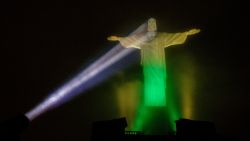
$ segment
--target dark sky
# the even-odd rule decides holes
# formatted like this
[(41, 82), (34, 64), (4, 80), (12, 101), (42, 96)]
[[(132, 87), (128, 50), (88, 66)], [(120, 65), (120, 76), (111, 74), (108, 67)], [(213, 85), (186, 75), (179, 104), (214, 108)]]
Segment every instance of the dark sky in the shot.
[[(250, 101), (249, 83), (250, 77), (249, 49), (247, 29), (249, 25), (247, 13), (243, 4), (231, 3), (224, 1), (201, 1), (197, 0), (181, 1), (146, 1), (141, 2), (129, 1), (107, 1), (103, 2), (93, 1), (51, 0), (47, 1), (41, 0), (34, 1), (9, 1), (5, 3), (1, 2), (1, 49), (0, 53), (1, 67), (0, 118), (2, 120), (13, 116), (19, 113), (25, 113), (42, 100), (52, 90), (71, 76), (90, 60), (115, 44), (107, 41), (106, 37), (112, 34), (126, 35), (151, 17), (157, 18), (159, 30), (169, 32), (179, 32), (194, 27), (200, 28), (202, 32), (198, 35), (190, 39), (185, 48), (172, 48), (167, 50), (167, 58), (175, 67), (172, 71), (177, 70), (183, 54), (191, 54), (195, 61), (196, 76), (196, 119), (215, 121), (219, 132), (229, 136), (244, 138), (248, 136), (250, 123)], [(29, 128), (24, 134), (24, 139), (28, 141), (37, 140), (61, 140), (65, 141), (89, 139), (91, 122), (96, 120), (109, 119), (118, 117), (117, 108), (112, 90), (115, 77), (110, 79), (68, 103), (34, 120)], [(124, 73), (135, 78), (140, 76), (141, 71), (139, 61), (130, 70)]]

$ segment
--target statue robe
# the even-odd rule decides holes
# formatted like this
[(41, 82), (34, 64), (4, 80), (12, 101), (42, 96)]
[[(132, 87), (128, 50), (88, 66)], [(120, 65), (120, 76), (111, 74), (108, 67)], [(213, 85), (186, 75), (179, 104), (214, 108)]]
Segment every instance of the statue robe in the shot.
[(143, 67), (144, 79), (144, 102), (146, 106), (166, 106), (166, 72), (165, 51), (164, 49), (172, 45), (183, 44), (187, 38), (188, 34), (187, 32), (179, 33), (167, 33), (153, 32), (151, 33), (149, 32), (145, 34), (137, 34), (123, 38), (120, 42), (125, 47), (132, 47), (136, 48), (141, 49), (141, 59)]

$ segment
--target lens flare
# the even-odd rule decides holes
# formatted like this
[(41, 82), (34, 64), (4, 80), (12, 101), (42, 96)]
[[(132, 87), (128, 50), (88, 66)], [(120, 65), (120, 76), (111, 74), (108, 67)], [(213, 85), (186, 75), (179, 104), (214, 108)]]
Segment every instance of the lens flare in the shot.
[[(110, 68), (111, 66), (120, 60), (134, 51), (136, 49), (125, 49), (119, 45), (117, 45), (114, 47), (100, 58), (89, 66), (60, 87), (58, 88), (53, 92), (43, 101), (34, 108), (25, 114), (31, 120), (35, 119), (35, 118), (44, 113), (59, 106), (68, 101), (79, 94), (82, 93), (91, 87), (92, 87), (105, 78), (106, 78), (103, 73), (104, 71), (108, 72), (106, 69)], [(133, 32), (130, 35), (146, 30), (146, 24), (143, 24), (139, 27)]]

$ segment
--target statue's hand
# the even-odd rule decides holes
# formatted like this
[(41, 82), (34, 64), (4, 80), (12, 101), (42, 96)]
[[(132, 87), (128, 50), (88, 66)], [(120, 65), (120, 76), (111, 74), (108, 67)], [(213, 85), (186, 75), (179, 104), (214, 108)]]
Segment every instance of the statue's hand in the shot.
[(200, 29), (192, 29), (188, 31), (187, 32), (188, 35), (192, 35), (196, 34), (200, 32)]
[(112, 41), (118, 41), (122, 38), (121, 37), (113, 36), (109, 36), (107, 39), (107, 40)]

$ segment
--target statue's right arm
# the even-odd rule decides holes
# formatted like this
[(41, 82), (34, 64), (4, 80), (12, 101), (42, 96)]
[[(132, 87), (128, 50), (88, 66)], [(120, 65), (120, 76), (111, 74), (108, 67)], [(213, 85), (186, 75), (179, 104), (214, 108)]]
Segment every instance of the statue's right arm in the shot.
[(125, 37), (109, 36), (111, 37), (106, 38), (110, 41), (119, 41), (122, 46), (126, 48), (134, 48), (141, 49), (135, 45), (136, 41), (133, 36)]

